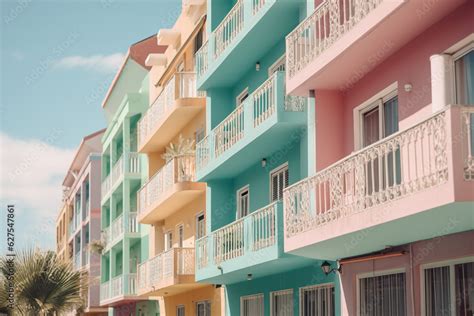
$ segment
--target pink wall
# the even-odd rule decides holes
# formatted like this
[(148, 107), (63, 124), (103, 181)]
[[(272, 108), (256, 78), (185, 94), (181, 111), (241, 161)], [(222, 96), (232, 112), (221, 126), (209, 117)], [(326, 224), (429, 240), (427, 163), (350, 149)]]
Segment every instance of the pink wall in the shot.
[[(472, 13), (474, 9), (474, 2), (470, 1), (460, 7), (440, 21), (435, 24), (389, 57), (347, 90), (342, 92), (335, 90), (330, 97), (328, 91), (316, 91), (316, 103), (321, 105), (316, 109), (321, 112), (315, 114), (319, 124), (316, 129), (317, 137), (317, 170), (328, 165), (349, 154), (354, 150), (353, 109), (394, 82), (398, 81), (399, 91), (399, 120), (405, 119), (431, 103), (430, 55), (441, 53), (457, 42), (474, 32), (474, 25), (472, 21)], [(340, 94), (339, 98), (342, 102), (342, 121), (336, 122), (324, 115), (333, 115), (341, 113), (340, 104), (338, 105), (334, 94)], [(412, 92), (408, 93), (403, 90), (404, 83), (411, 83), (413, 87)], [(342, 136), (336, 130), (342, 128)], [(336, 147), (329, 149), (329, 153), (323, 153), (331, 147)], [(335, 107), (331, 109), (322, 109), (326, 107)], [(342, 155), (338, 152), (342, 146)], [(343, 145), (336, 145), (340, 140)], [(318, 96), (322, 96), (318, 103)]]
[[(347, 308), (348, 315), (357, 315), (357, 275), (380, 271), (384, 271), (404, 268), (406, 273), (406, 298), (408, 315), (421, 315), (421, 298), (420, 277), (421, 265), (466, 257), (474, 255), (474, 231), (467, 232), (443, 236), (428, 240), (417, 242), (411, 244), (411, 257), (410, 254), (410, 245), (403, 247), (408, 253), (403, 256), (362, 262), (343, 265), (343, 272), (341, 276), (341, 280), (343, 291), (343, 299)], [(412, 292), (411, 288), (412, 277), (414, 282)], [(414, 300), (415, 304), (411, 305)]]

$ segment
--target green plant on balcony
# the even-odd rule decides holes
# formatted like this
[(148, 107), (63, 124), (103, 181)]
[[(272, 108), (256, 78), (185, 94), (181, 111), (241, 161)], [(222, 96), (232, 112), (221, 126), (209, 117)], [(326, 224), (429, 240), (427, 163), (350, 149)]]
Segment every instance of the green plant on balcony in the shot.
[(194, 156), (195, 152), (195, 141), (192, 139), (185, 139), (180, 133), (177, 143), (170, 143), (166, 148), (165, 153), (161, 156), (167, 163), (171, 161), (176, 158), (184, 158), (182, 159), (177, 159), (177, 166), (176, 164), (178, 180), (182, 181), (189, 181), (190, 169), (189, 171), (190, 164), (189, 160), (185, 158)]
[(100, 255), (103, 254), (103, 251), (105, 248), (104, 242), (100, 240), (92, 240), (90, 244), (89, 245), (89, 250), (93, 253)]

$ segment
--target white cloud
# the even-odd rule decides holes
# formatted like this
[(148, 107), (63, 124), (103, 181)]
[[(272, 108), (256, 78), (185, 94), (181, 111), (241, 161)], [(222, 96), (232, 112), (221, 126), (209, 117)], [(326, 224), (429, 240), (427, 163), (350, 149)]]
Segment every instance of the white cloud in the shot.
[(0, 181), (0, 195), (3, 203), (14, 204), (16, 209), (17, 236), (25, 240), (35, 240), (44, 246), (54, 246), (55, 220), (61, 206), (62, 188), (62, 181), (76, 151), (58, 147), (54, 145), (63, 132), (54, 130), (46, 140), (38, 140), (34, 139), (26, 140), (16, 139), (0, 132), (0, 154), (1, 158)]
[(122, 63), (125, 55), (121, 53), (113, 53), (115, 54), (105, 55), (79, 56), (71, 56), (65, 57), (57, 61), (55, 64), (56, 67), (66, 69), (81, 68), (89, 70), (97, 71), (103, 73), (112, 73), (118, 70)]

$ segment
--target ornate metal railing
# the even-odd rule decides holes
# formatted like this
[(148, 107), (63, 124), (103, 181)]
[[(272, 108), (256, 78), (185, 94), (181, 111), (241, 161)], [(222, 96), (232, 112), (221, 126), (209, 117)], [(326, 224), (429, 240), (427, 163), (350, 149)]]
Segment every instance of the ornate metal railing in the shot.
[(149, 207), (158, 200), (176, 183), (188, 181), (194, 181), (195, 177), (195, 157), (192, 155), (185, 155), (176, 157), (168, 162), (146, 183), (141, 188), (138, 193), (139, 201), (138, 210), (139, 214), (143, 214), (149, 211)]
[(343, 35), (350, 30), (359, 22), (380, 4), (383, 0), (325, 0), (322, 4), (317, 7), (314, 12), (298, 25), (286, 38), (287, 65), (286, 69), (289, 73), (290, 78), (312, 61), (329, 47)]
[(286, 226), (286, 236), (290, 237), (365, 210), (409, 195), (446, 182), (448, 178), (447, 131), (446, 112), (444, 111), (406, 130), (398, 132), (353, 154), (310, 177), (292, 185), (284, 190), (284, 206)]

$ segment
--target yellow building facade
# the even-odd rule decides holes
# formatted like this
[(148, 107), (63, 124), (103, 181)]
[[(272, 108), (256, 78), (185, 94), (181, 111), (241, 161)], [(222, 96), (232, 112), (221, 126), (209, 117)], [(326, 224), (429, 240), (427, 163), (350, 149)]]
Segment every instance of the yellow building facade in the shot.
[(158, 44), (168, 46), (163, 54), (150, 54), (145, 63), (151, 67), (149, 74), (149, 107), (138, 124), (138, 150), (148, 155), (148, 180), (138, 192), (138, 221), (142, 224), (150, 225), (149, 259), (138, 266), (138, 295), (159, 300), (161, 315), (197, 315), (202, 316), (223, 314), (223, 287), (195, 282), (195, 240), (206, 235), (205, 213), (206, 201), (206, 184), (195, 181), (195, 144), (204, 137), (206, 128), (205, 96), (196, 90), (195, 54), (205, 41), (206, 1), (193, 1), (183, 5), (182, 11), (175, 24), (171, 29), (161, 29), (157, 35)]

